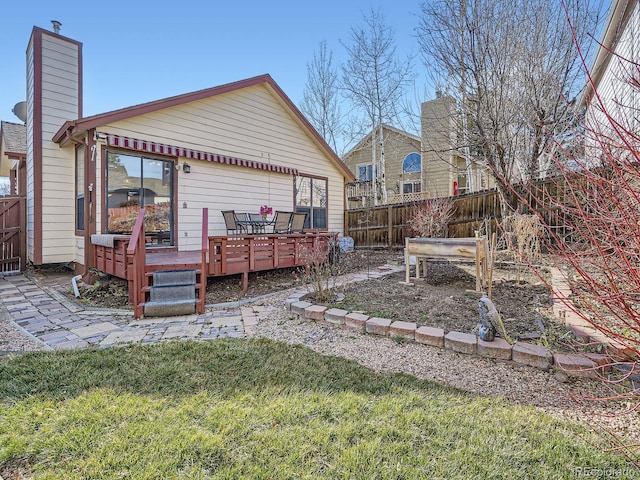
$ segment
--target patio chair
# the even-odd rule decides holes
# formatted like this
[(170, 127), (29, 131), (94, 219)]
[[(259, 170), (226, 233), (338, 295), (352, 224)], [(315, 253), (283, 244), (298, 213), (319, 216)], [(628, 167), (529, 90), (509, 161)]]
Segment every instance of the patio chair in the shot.
[(273, 233), (290, 233), (290, 226), (291, 222), (292, 212), (276, 211), (273, 222)]
[(291, 222), (290, 233), (303, 233), (304, 228), (307, 216), (307, 213), (303, 212), (296, 212), (292, 214)]
[(233, 209), (229, 211), (223, 211), (221, 212), (225, 221), (227, 231), (227, 235), (234, 234), (238, 234), (247, 233), (247, 225), (240, 223), (240, 219)]

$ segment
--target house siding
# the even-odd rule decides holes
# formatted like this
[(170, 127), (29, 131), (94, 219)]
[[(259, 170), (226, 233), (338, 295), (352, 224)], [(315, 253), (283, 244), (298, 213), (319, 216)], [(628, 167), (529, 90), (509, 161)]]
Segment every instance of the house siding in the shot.
[(34, 122), (35, 80), (35, 44), (33, 36), (27, 48), (27, 70), (26, 74), (27, 94), (27, 136), (26, 140), (27, 154), (26, 164), (27, 226), (27, 258), (32, 262), (34, 258), (35, 244), (34, 226), (35, 222), (34, 194), (35, 192), (34, 177), (34, 163), (33, 159), (34, 151)]
[(594, 97), (587, 111), (587, 122), (590, 129), (605, 135), (612, 130), (612, 126), (603, 113), (603, 109), (610, 115), (623, 127), (632, 132), (639, 132), (639, 121), (637, 112), (640, 107), (640, 97), (638, 88), (629, 84), (630, 79), (637, 76), (637, 70), (636, 66), (640, 60), (640, 47), (637, 40), (640, 33), (640, 4), (633, 2), (632, 8), (627, 18), (620, 24), (616, 26), (615, 39), (615, 46), (606, 63), (598, 67), (591, 73), (595, 76), (600, 73), (597, 68), (604, 68), (597, 86), (597, 93), (603, 105)]
[(41, 187), (42, 209), (42, 264), (74, 261), (76, 255), (76, 242), (74, 231), (75, 165), (68, 149), (61, 149), (51, 139), (65, 121), (76, 118), (79, 113), (80, 71), (80, 45), (43, 32), (42, 37), (42, 81), (41, 87), (42, 110), (42, 137), (34, 141), (41, 141), (42, 151), (41, 169), (43, 181)]
[(74, 164), (67, 151), (61, 149), (51, 139), (65, 121), (76, 118), (80, 115), (80, 71), (81, 45), (57, 35), (34, 28), (27, 50), (27, 189), (27, 243), (28, 259), (35, 264), (71, 262), (76, 258), (74, 231)]
[(442, 97), (428, 102), (424, 102), (421, 106), (421, 123), (423, 154), (423, 170), (425, 190), (429, 191), (432, 197), (439, 197), (454, 195), (453, 181), (455, 180), (454, 173), (455, 156), (452, 149), (456, 145), (453, 137), (457, 133), (454, 108), (455, 104), (453, 99), (449, 97)]
[[(298, 169), (300, 174), (324, 177), (328, 178), (328, 227), (330, 231), (343, 231), (344, 177), (330, 159), (279, 101), (269, 87), (261, 84), (197, 101), (112, 123), (98, 129), (102, 133), (130, 136), (151, 141)], [(201, 209), (209, 206), (209, 235), (227, 234), (220, 210), (231, 209), (258, 213), (259, 205), (268, 204), (275, 210), (294, 210), (294, 177), (290, 175), (188, 159), (192, 173), (178, 172), (178, 191), (176, 201), (178, 216), (178, 229), (176, 239), (180, 250), (199, 248), (201, 235)], [(97, 205), (104, 205), (104, 179), (99, 179)], [(99, 228), (104, 229), (104, 216), (100, 216)], [(99, 161), (104, 172), (104, 158)], [(182, 165), (186, 160), (179, 157), (178, 162)]]

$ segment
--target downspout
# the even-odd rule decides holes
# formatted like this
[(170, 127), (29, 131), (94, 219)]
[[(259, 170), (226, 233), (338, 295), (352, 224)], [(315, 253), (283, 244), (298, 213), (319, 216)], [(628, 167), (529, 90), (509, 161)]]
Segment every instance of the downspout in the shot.
[(91, 268), (95, 267), (94, 255), (95, 251), (91, 243), (91, 235), (96, 233), (96, 200), (97, 194), (95, 186), (96, 184), (96, 170), (97, 152), (98, 146), (96, 142), (96, 134), (94, 129), (87, 131), (85, 153), (85, 183), (85, 211), (86, 213), (84, 223), (84, 258), (85, 270), (83, 276), (87, 277)]
[[(78, 275), (81, 278), (87, 277), (93, 265), (93, 252), (91, 248), (91, 234), (95, 232), (95, 224), (93, 211), (94, 205), (95, 165), (96, 147), (93, 130), (86, 132), (85, 140), (79, 140), (74, 137), (68, 129), (66, 139), (76, 145), (84, 147), (84, 153), (83, 157), (84, 165), (84, 208), (85, 213), (84, 218), (83, 232), (84, 246), (84, 269), (80, 274), (73, 277), (72, 282), (74, 293), (78, 297), (77, 286)], [(74, 168), (76, 160), (76, 152), (74, 149)], [(74, 215), (74, 230), (76, 220)], [(74, 198), (74, 212), (75, 210), (75, 196)]]

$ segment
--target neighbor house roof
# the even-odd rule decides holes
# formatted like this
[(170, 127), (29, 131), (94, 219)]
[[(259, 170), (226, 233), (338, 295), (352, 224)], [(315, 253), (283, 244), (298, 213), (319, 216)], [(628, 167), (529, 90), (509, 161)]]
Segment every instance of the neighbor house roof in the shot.
[(589, 77), (583, 93), (580, 99), (580, 105), (585, 106), (589, 103), (605, 72), (611, 59), (626, 23), (633, 10), (636, 6), (636, 2), (627, 0), (612, 0), (607, 20), (600, 39), (598, 51), (589, 71)]
[(2, 121), (0, 124), (0, 141), (3, 142), (3, 150), (6, 154), (25, 155), (27, 150), (26, 140), (27, 134), (26, 129), (26, 125), (13, 123), (12, 122)]
[[(383, 130), (388, 130), (397, 134), (406, 136), (408, 138), (417, 142), (421, 142), (421, 138), (418, 136), (386, 124), (382, 124)], [(357, 144), (344, 155), (343, 158), (347, 158), (354, 152), (361, 149), (366, 147), (368, 142), (371, 137), (373, 132), (370, 132)]]
[(115, 122), (169, 108), (254, 86), (264, 84), (273, 92), (280, 101), (293, 115), (297, 120), (300, 126), (307, 131), (315, 142), (330, 158), (347, 179), (352, 180), (354, 175), (308, 121), (295, 105), (275, 82), (270, 75), (265, 74), (247, 79), (189, 93), (150, 102), (75, 120), (65, 122), (55, 135), (53, 141), (60, 144), (64, 144), (78, 134)]

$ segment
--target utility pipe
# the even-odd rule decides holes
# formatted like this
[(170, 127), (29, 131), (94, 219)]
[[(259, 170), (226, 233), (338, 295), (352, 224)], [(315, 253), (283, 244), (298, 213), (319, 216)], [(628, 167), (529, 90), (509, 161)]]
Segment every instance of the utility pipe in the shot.
[(75, 297), (77, 298), (80, 297), (79, 288), (78, 290), (77, 281), (80, 280), (82, 277), (82, 275), (77, 275), (71, 278), (73, 279), (71, 280)]

